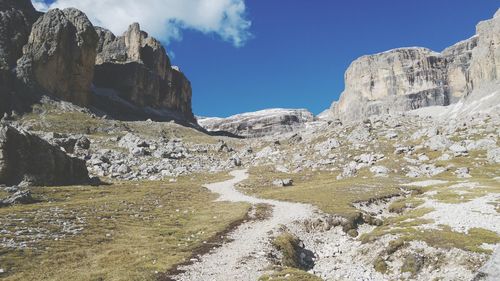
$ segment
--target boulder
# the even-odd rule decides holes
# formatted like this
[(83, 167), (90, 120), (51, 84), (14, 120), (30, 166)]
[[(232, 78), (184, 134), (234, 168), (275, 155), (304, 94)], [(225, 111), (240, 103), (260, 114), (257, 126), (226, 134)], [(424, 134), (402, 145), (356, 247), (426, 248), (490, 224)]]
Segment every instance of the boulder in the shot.
[(347, 139), (350, 143), (355, 144), (365, 144), (373, 140), (373, 138), (371, 134), (371, 128), (362, 125), (358, 125), (347, 137)]
[(85, 161), (77, 158), (70, 157), (58, 147), (52, 145), (40, 138), (24, 131), (19, 131), (11, 126), (2, 126), (0, 129), (0, 184), (30, 186), (28, 185), (47, 186), (60, 185), (83, 184), (89, 183), (90, 179), (86, 168)]
[(191, 107), (191, 99), (192, 93), (191, 84), (179, 68), (171, 66), (170, 60), (164, 48), (159, 41), (140, 30), (139, 24), (134, 22), (122, 36), (116, 36), (108, 30), (96, 26), (98, 38), (94, 83), (97, 88), (96, 92), (103, 95), (110, 89), (122, 100), (130, 103), (140, 108), (150, 108), (157, 111), (165, 111), (172, 115), (191, 122), (196, 122)]
[(56, 97), (82, 106), (90, 105), (91, 89), (98, 38), (93, 26), (84, 13), (76, 9), (69, 8), (62, 10), (56, 9), (50, 10), (34, 23), (27, 43), (23, 49), (23, 55), (18, 62), (17, 73), (18, 78), (31, 87), (34, 91), (49, 94)]
[(333, 138), (331, 138), (323, 142), (319, 143), (314, 146), (314, 150), (318, 151), (322, 156), (326, 156), (329, 153), (334, 149), (340, 147), (340, 144), (338, 140)]
[(441, 135), (437, 135), (430, 138), (429, 139), (429, 140), (425, 142), (425, 146), (434, 151), (443, 150), (453, 145), (453, 141), (452, 143), (447, 137)]

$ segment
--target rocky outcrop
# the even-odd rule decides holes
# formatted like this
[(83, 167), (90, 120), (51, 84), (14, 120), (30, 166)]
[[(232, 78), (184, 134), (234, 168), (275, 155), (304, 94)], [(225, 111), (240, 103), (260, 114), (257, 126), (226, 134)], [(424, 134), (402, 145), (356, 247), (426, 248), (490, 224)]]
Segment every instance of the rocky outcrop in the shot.
[(91, 91), (91, 86), (93, 78), (93, 68), (96, 56), (96, 49), (98, 38), (93, 26), (84, 13), (75, 9), (69, 8), (62, 10), (56, 9), (50, 10), (38, 19), (34, 24), (27, 44), (23, 49), (23, 56), (18, 62), (18, 77), (32, 88), (36, 90), (82, 106), (90, 105)]
[(0, 115), (16, 109), (13, 105), (15, 97), (14, 88), (14, 76), (11, 70), (16, 66), (16, 62), (22, 55), (22, 47), (27, 43), (32, 25), (39, 15), (29, 0), (0, 0)]
[(240, 114), (224, 118), (198, 118), (198, 123), (204, 128), (209, 131), (222, 131), (244, 137), (258, 137), (284, 133), (293, 131), (303, 127), (305, 122), (309, 122), (314, 120), (313, 114), (306, 110), (302, 109), (268, 109), (254, 112)]
[(412, 110), (428, 106), (453, 104), (470, 94), (473, 90), (484, 84), (497, 80), (500, 74), (500, 12), (497, 12), (494, 18), (480, 23), (477, 27), (477, 32), (476, 36), (456, 44), (440, 53), (434, 52), (428, 49), (415, 47), (396, 49), (381, 53), (362, 57), (352, 63), (345, 74), (345, 89), (338, 102), (334, 102), (330, 109), (321, 114), (320, 118), (338, 118), (344, 120), (354, 120), (364, 118), (368, 116)]
[(137, 106), (159, 111), (168, 111), (182, 119), (196, 123), (191, 107), (191, 85), (188, 79), (176, 68), (171, 66), (170, 61), (161, 43), (154, 38), (148, 36), (146, 32), (140, 30), (139, 24), (135, 23), (121, 36), (117, 37), (107, 30), (102, 28), (96, 28), (99, 38), (96, 61), (94, 82), (98, 93), (113, 90), (118, 97)]
[(0, 126), (0, 184), (30, 186), (28, 185), (44, 186), (61, 185), (82, 184), (90, 182), (86, 166), (85, 161), (75, 158), (70, 157), (59, 148), (50, 144), (38, 137), (23, 131), (19, 131), (12, 127), (8, 126)]

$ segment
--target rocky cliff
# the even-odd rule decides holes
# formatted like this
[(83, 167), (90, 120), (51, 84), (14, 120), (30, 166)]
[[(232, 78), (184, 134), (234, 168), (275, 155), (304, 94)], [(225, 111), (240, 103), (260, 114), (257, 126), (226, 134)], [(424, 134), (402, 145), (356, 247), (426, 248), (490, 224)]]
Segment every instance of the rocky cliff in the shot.
[(405, 111), (436, 105), (449, 105), (457, 102), (482, 84), (497, 80), (500, 74), (500, 14), (499, 10), (493, 19), (478, 23), (476, 35), (469, 39), (458, 43), (440, 53), (424, 48), (413, 47), (396, 49), (381, 53), (362, 57), (352, 63), (345, 74), (345, 89), (338, 102), (334, 102), (330, 109), (321, 114), (321, 118), (337, 118), (345, 120), (352, 120), (364, 118), (368, 116)]
[(97, 27), (96, 29), (99, 36), (99, 42), (97, 48), (97, 54), (94, 83), (98, 92), (113, 90), (118, 97), (134, 105), (144, 108), (149, 108), (155, 111), (168, 111), (172, 114), (176, 114), (181, 118), (195, 123), (191, 107), (191, 85), (188, 79), (176, 68), (171, 66), (170, 60), (160, 42), (150, 36), (145, 32), (140, 30), (139, 24), (135, 23), (121, 36), (117, 37), (108, 30)]
[(133, 24), (123, 36), (117, 37), (107, 30), (93, 26), (84, 13), (72, 8), (62, 10), (56, 9), (50, 10), (45, 14), (37, 12), (29, 0), (0, 0), (0, 115), (19, 109), (26, 110), (44, 94), (85, 107), (93, 106), (112, 116), (125, 119), (148, 118), (169, 120), (174, 119), (191, 123), (196, 123), (191, 107), (191, 84), (184, 74), (177, 68), (172, 66), (164, 48), (159, 41), (140, 30), (139, 24)]
[(222, 131), (244, 137), (258, 137), (284, 133), (293, 131), (302, 127), (307, 122), (313, 121), (314, 117), (312, 113), (303, 109), (269, 109), (259, 111), (234, 115), (226, 118), (198, 118), (198, 123), (204, 128), (209, 131)]

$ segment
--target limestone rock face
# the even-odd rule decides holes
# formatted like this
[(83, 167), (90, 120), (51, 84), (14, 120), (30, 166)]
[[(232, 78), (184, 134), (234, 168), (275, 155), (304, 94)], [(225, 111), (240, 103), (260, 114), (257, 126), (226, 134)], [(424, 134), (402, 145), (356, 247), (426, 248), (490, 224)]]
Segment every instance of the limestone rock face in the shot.
[(181, 118), (192, 122), (196, 122), (191, 107), (191, 85), (188, 79), (177, 69), (172, 66), (164, 48), (159, 41), (151, 37), (145, 32), (140, 30), (139, 24), (135, 23), (121, 36), (117, 37), (107, 30), (102, 28), (96, 28), (99, 38), (96, 61), (94, 82), (96, 87), (102, 89), (111, 89), (117, 92), (119, 97), (131, 103), (140, 107), (152, 108), (154, 110), (168, 110), (179, 114)]
[(14, 76), (11, 71), (16, 66), (16, 62), (22, 55), (22, 47), (27, 43), (32, 25), (39, 15), (29, 0), (0, 0), (0, 114), (6, 113), (14, 109), (12, 105), (14, 97)]
[(302, 127), (307, 122), (313, 121), (314, 117), (312, 113), (303, 109), (268, 109), (255, 112), (245, 113), (236, 115), (226, 118), (198, 118), (198, 123), (204, 128), (209, 131), (222, 131), (227, 132), (244, 137), (258, 137), (284, 133), (293, 131)]
[(458, 43), (439, 53), (423, 48), (416, 47), (396, 49), (381, 53), (362, 57), (352, 63), (345, 74), (345, 89), (338, 102), (334, 102), (330, 109), (321, 114), (320, 118), (337, 118), (343, 120), (352, 120), (361, 119), (369, 116), (413, 110), (419, 108), (437, 105), (447, 105), (455, 103), (466, 97), (475, 89), (498, 79), (500, 75), (500, 14), (498, 11), (493, 19), (479, 23), (477, 27), (477, 34), (471, 38)]
[(474, 88), (475, 87), (483, 83), (498, 80), (500, 77), (500, 8), (496, 13), (493, 19), (487, 20), (479, 23), (476, 28), (476, 33), (478, 38), (477, 47), (472, 50), (472, 62), (469, 70), (470, 76), (470, 82)]
[(397, 49), (375, 55), (362, 57), (352, 63), (345, 75), (345, 82), (346, 88), (334, 110), (337, 115), (346, 116), (350, 119), (356, 119), (361, 118), (365, 115), (375, 115), (396, 110), (408, 110), (430, 105), (440, 105), (448, 103), (448, 88), (446, 88), (445, 61), (439, 54), (424, 48), (406, 48)]
[(44, 186), (59, 185), (82, 184), (90, 182), (86, 166), (84, 161), (76, 158), (73, 158), (64, 153), (59, 147), (53, 146), (40, 138), (23, 131), (19, 131), (12, 127), (8, 126), (0, 126), (0, 184), (15, 185), (33, 185)]
[(23, 49), (23, 56), (18, 62), (18, 77), (26, 83), (35, 88), (62, 99), (83, 106), (89, 105), (91, 96), (91, 88), (93, 77), (93, 71), (96, 55), (96, 49), (98, 38), (93, 26), (84, 13), (72, 8), (62, 10), (56, 9), (50, 10), (38, 19), (34, 24), (27, 44)]

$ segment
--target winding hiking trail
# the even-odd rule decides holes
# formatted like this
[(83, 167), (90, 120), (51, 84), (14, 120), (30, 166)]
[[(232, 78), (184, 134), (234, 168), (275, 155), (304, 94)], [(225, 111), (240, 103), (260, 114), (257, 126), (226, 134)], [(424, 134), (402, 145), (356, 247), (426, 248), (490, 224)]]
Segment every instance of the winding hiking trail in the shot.
[(314, 209), (309, 205), (262, 199), (246, 195), (235, 189), (236, 184), (248, 178), (247, 170), (238, 170), (230, 173), (234, 178), (227, 181), (205, 185), (210, 191), (221, 194), (217, 201), (246, 202), (253, 204), (263, 203), (271, 205), (273, 209), (272, 216), (264, 221), (250, 221), (242, 224), (228, 236), (232, 241), (201, 257), (201, 260), (189, 265), (179, 268), (183, 273), (171, 278), (180, 281), (209, 281), (213, 280), (222, 281), (228, 280), (253, 281), (258, 279), (270, 264), (266, 257), (271, 248), (269, 239), (270, 233), (281, 225), (288, 225), (298, 220), (302, 220), (313, 217)]

